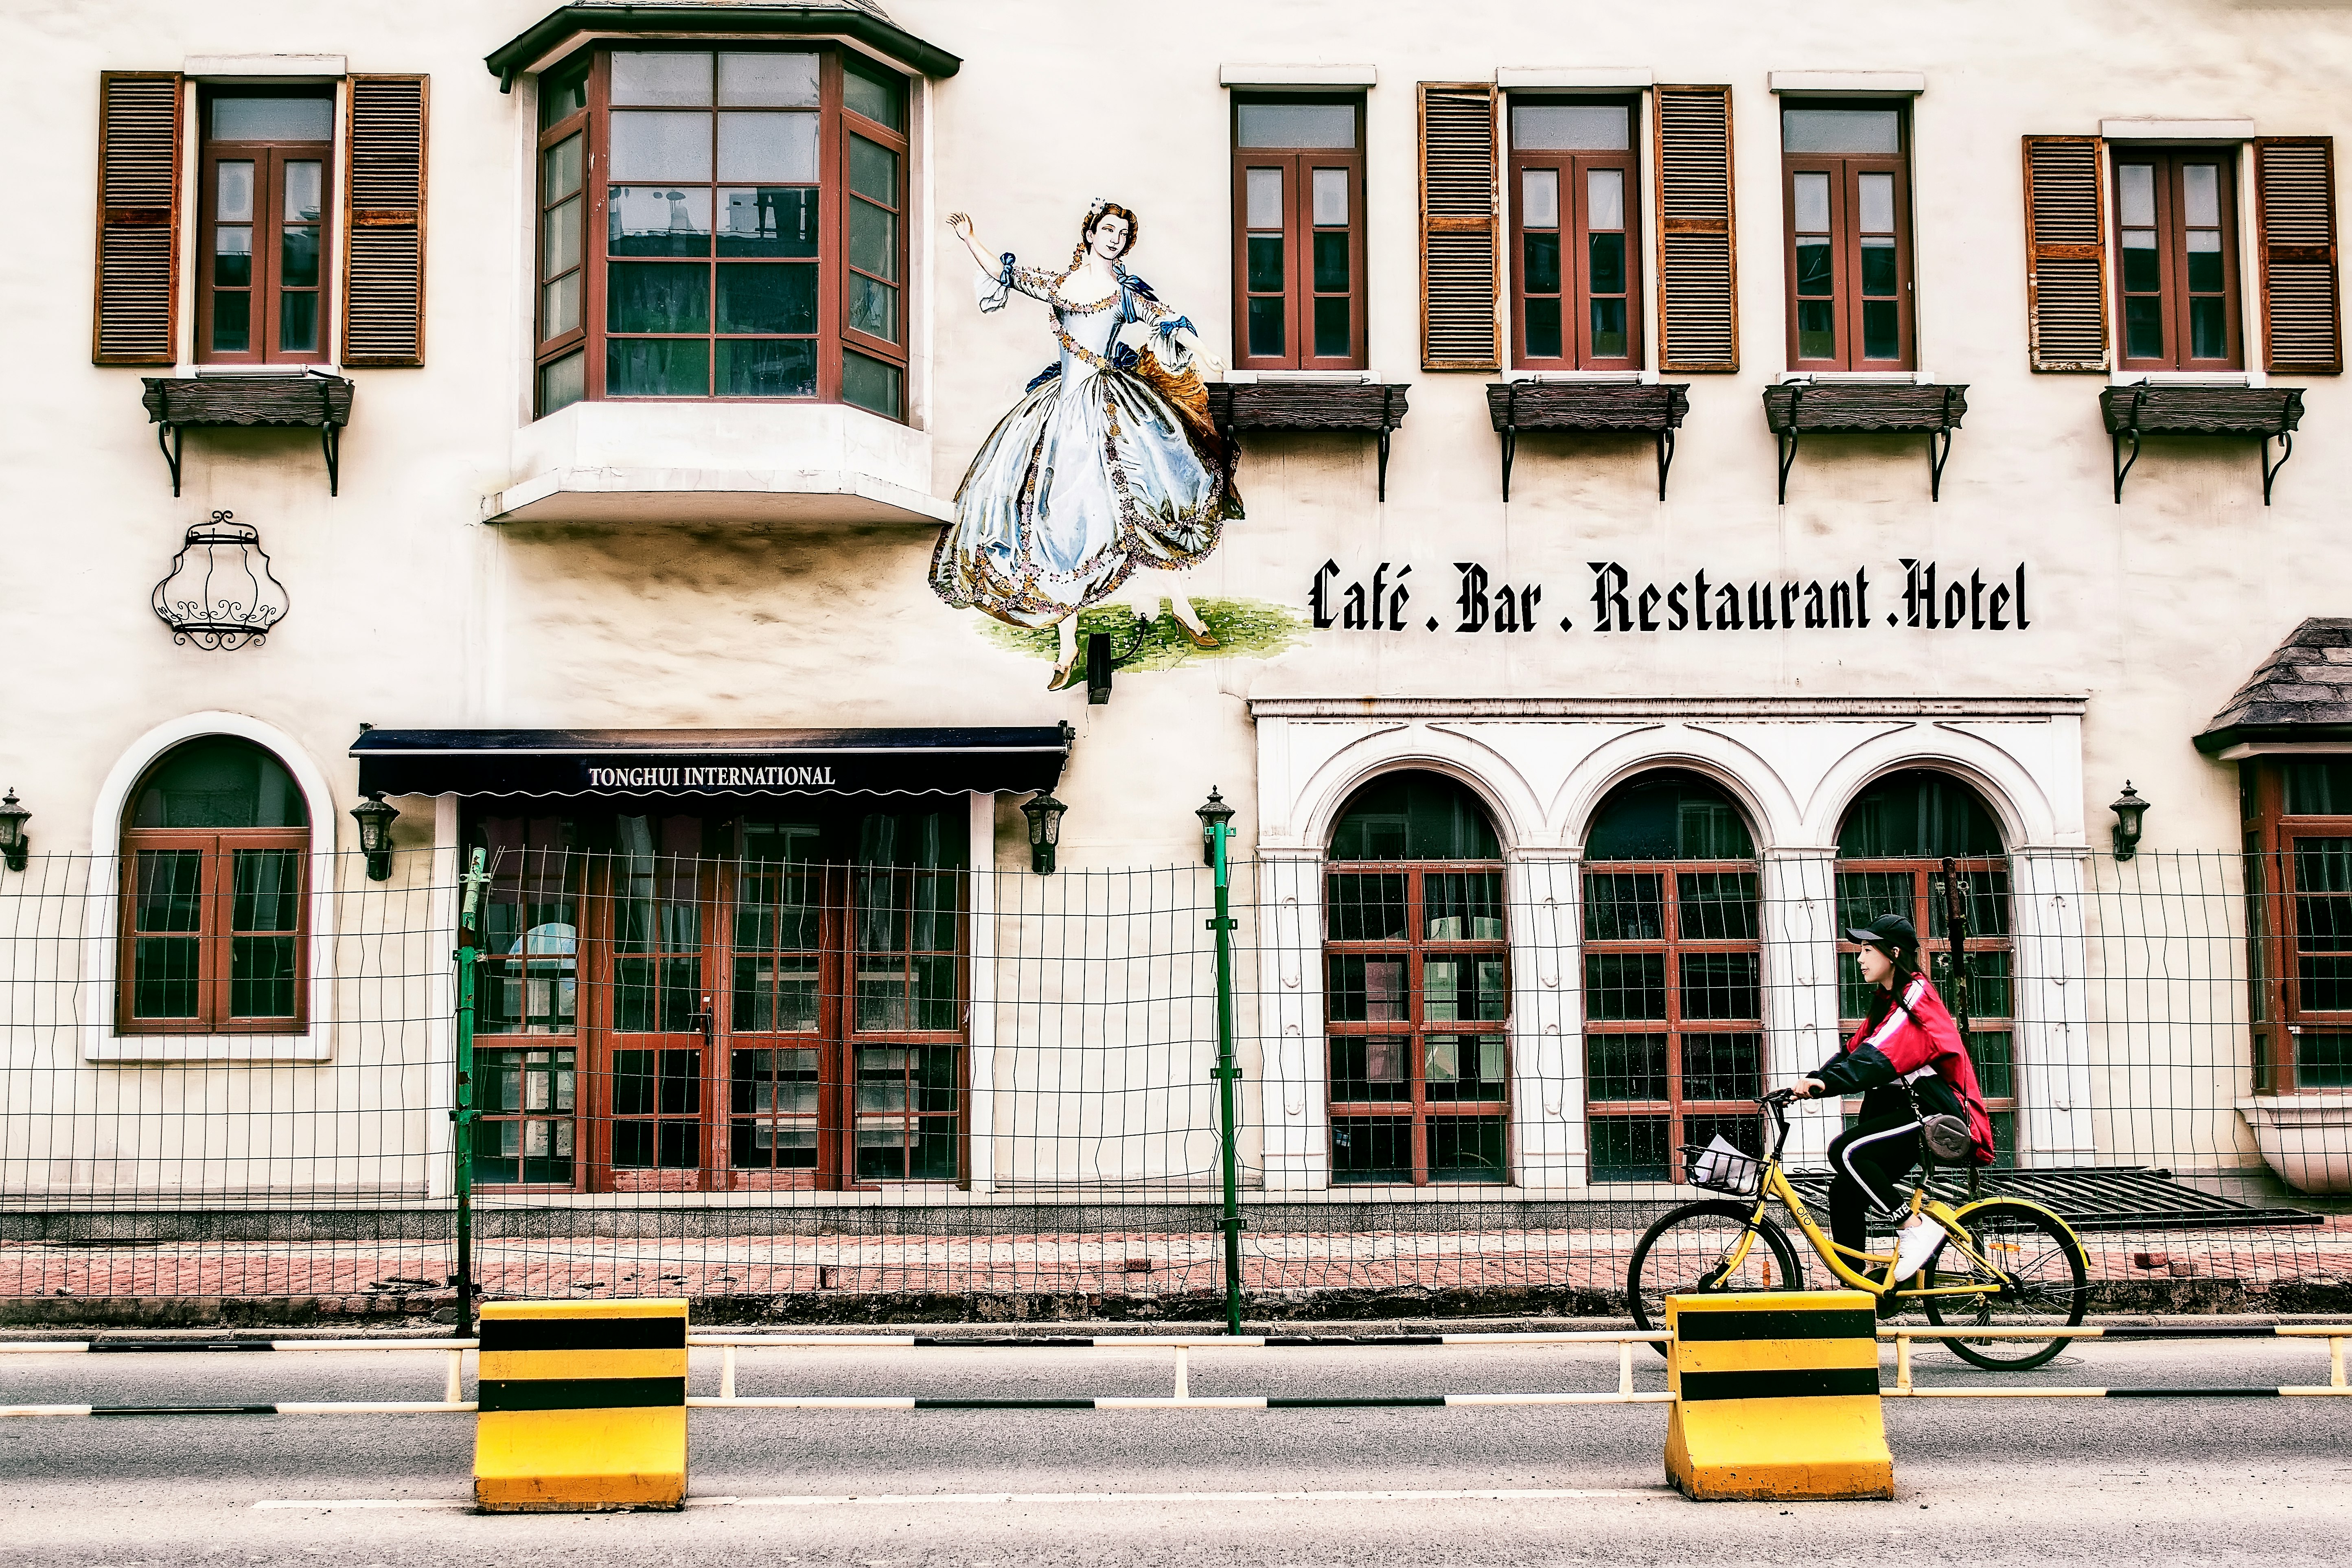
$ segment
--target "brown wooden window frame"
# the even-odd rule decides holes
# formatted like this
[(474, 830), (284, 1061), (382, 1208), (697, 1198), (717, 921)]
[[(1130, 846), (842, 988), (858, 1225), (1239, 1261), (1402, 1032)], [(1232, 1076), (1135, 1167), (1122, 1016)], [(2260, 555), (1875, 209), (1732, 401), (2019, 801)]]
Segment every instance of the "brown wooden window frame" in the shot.
[[(331, 363), (333, 291), (328, 281), (336, 275), (340, 237), (334, 226), (342, 197), (331, 127), (341, 119), (341, 84), (320, 89), (201, 88), (197, 110), (203, 135), (197, 166), (198, 194), (195, 363), (223, 365), (325, 364)], [(252, 222), (239, 225), (251, 234), (247, 350), (232, 352), (213, 349), (221, 163), (249, 163), (254, 166)], [(220, 141), (211, 135), (213, 103), (224, 93), (238, 96), (271, 96), (324, 100), (330, 107), (330, 137), (317, 141)], [(285, 209), (286, 165), (310, 162), (320, 164), (315, 283), (289, 289), (282, 281), (285, 229), (304, 226), (289, 223)], [(285, 350), (278, 347), (285, 294), (308, 292), (317, 299), (314, 350)]]
[[(1643, 134), (1641, 100), (1622, 97), (1564, 98), (1554, 94), (1513, 94), (1505, 104), (1510, 232), (1510, 320), (1513, 368), (1534, 371), (1638, 371), (1645, 367), (1643, 238), (1641, 221), (1644, 201), (1639, 153)], [(1590, 171), (1619, 170), (1622, 180), (1622, 289), (1619, 291), (1625, 310), (1626, 353), (1616, 355), (1598, 355), (1591, 349), (1593, 295), (1590, 286)], [(1550, 102), (1627, 109), (1629, 146), (1622, 150), (1520, 150), (1509, 132), (1511, 109)], [(1548, 169), (1557, 174), (1559, 225), (1548, 231), (1560, 237), (1555, 266), (1556, 289), (1531, 295), (1527, 229), (1526, 172)], [(1527, 316), (1529, 298), (1557, 299), (1560, 304), (1559, 354), (1537, 356), (1528, 351)]]
[[(1781, 161), (1788, 366), (1791, 372), (1905, 372), (1917, 369), (1916, 279), (1911, 188), (1912, 116), (1908, 100), (1882, 99), (1852, 100), (1783, 98), (1778, 110), (1893, 110), (1897, 116), (1898, 149), (1895, 153), (1794, 153), (1784, 149)], [(1898, 352), (1894, 357), (1865, 357), (1861, 177), (1879, 174), (1892, 174), (1893, 230), (1885, 231), (1894, 241)], [(1801, 174), (1828, 176), (1828, 229), (1832, 264), (1832, 320), (1837, 350), (1828, 356), (1805, 356), (1801, 351), (1802, 302), (1821, 296), (1801, 293), (1797, 187)]]
[[(310, 828), (126, 828), (123, 833), (118, 940), (116, 1032), (125, 1036), (299, 1035), (307, 1031), (310, 952)], [(292, 939), (291, 1012), (286, 1016), (245, 1016), (233, 1012), (235, 946), (238, 936)], [(136, 1012), (141, 939), (194, 940), (196, 946), (197, 1013), (194, 1016), (144, 1016)], [(235, 931), (236, 855), (242, 851), (289, 852), (295, 873), (293, 927)], [(197, 855), (194, 928), (142, 928), (142, 875), (149, 858), (172, 853)]]
[[(2112, 281), (2117, 369), (2129, 372), (2238, 372), (2247, 366), (2241, 256), (2240, 152), (2236, 146), (2197, 148), (2126, 142), (2108, 143), (2110, 241), (2116, 254)], [(2126, 223), (2125, 167), (2151, 164), (2158, 277), (2156, 289), (2137, 288), (2129, 273), (2126, 235), (2149, 226)], [(2220, 290), (2192, 290), (2189, 284), (2188, 237), (2190, 227), (2219, 229), (2222, 279)], [(2186, 222), (2185, 171), (2191, 163), (2217, 168), (2218, 225), (2192, 226)], [(2227, 335), (2227, 353), (2221, 358), (2193, 358), (2192, 303), (2197, 298), (2219, 299)], [(2164, 351), (2153, 356), (2131, 353), (2131, 301), (2157, 300), (2164, 337)]]
[[(1510, 1108), (1512, 1063), (1509, 1037), (1510, 973), (1505, 862), (1482, 860), (1332, 860), (1325, 865), (1326, 908), (1332, 908), (1334, 884), (1348, 879), (1401, 879), (1404, 937), (1356, 940), (1333, 939), (1328, 921), (1323, 952), (1330, 1152), (1335, 1185), (1393, 1184), (1395, 1176), (1340, 1177), (1338, 1147), (1343, 1121), (1370, 1131), (1375, 1123), (1406, 1121), (1409, 1144), (1406, 1179), (1412, 1184), (1508, 1184), (1514, 1159)], [(1438, 939), (1426, 934), (1429, 879), (1448, 876), (1492, 877), (1503, 932), (1492, 938)], [(1426, 967), (1432, 962), (1470, 964), (1489, 961), (1500, 968), (1501, 1016), (1491, 1019), (1432, 1019), (1427, 1017)], [(1499, 1042), (1501, 1079), (1490, 1081), (1483, 1073), (1484, 1046), (1477, 1043), (1483, 1068), (1474, 1084), (1500, 1083), (1498, 1098), (1446, 1100), (1429, 1096), (1429, 1038), (1447, 1035), (1464, 1042)], [(1365, 1020), (1336, 1018), (1334, 970), (1352, 959), (1402, 962), (1401, 1017), (1372, 1020), (1368, 981)], [(1436, 1175), (1431, 1152), (1433, 1121), (1500, 1121), (1503, 1130), (1499, 1168), (1487, 1173)], [(1402, 1098), (1341, 1099), (1338, 1061), (1349, 1041), (1393, 1040), (1401, 1050)], [(1475, 970), (1457, 978), (1456, 996), (1478, 994)], [(1364, 1083), (1401, 1081), (1370, 1079), (1368, 1064)]]
[[(1234, 368), (1240, 370), (1360, 370), (1368, 367), (1365, 100), (1361, 94), (1234, 93), (1229, 107), (1232, 161)], [(1345, 103), (1354, 111), (1353, 146), (1349, 149), (1244, 147), (1241, 139), (1241, 111), (1245, 105)], [(1255, 288), (1251, 267), (1251, 240), (1275, 232), (1268, 227), (1251, 228), (1247, 171), (1270, 167), (1283, 170), (1281, 290)], [(1344, 298), (1349, 311), (1349, 347), (1343, 356), (1312, 353), (1316, 345), (1313, 301), (1322, 298)], [(1345, 169), (1348, 182), (1348, 223), (1317, 226), (1314, 219), (1314, 170)], [(1282, 298), (1285, 353), (1278, 354), (1253, 354), (1250, 345), (1251, 300)], [(1316, 235), (1346, 234), (1349, 250), (1345, 292), (1320, 287), (1314, 254)]]
[[(2255, 1091), (2265, 1096), (2343, 1091), (2343, 1083), (2306, 1083), (2299, 1058), (2304, 1031), (2315, 1027), (2326, 1034), (2352, 1036), (2352, 1008), (2330, 1009), (2309, 1006), (2297, 959), (2303, 934), (2305, 899), (2315, 896), (2300, 887), (2299, 840), (2352, 839), (2352, 814), (2290, 813), (2284, 769), (2298, 759), (2253, 757), (2242, 762), (2242, 800), (2248, 867), (2250, 972)], [(2321, 893), (2345, 903), (2352, 903), (2352, 896)]]
[[(905, 424), (908, 418), (915, 289), (909, 273), (914, 152), (911, 132), (915, 95), (912, 79), (859, 54), (859, 64), (898, 81), (906, 131), (885, 126), (847, 106), (844, 90), (845, 47), (814, 41), (771, 42), (714, 38), (675, 41), (635, 38), (592, 47), (584, 106), (541, 128), (536, 139), (532, 214), (534, 417), (541, 417), (573, 401), (845, 405)], [(813, 262), (798, 258), (729, 258), (719, 254), (718, 191), (757, 182), (721, 180), (714, 159), (709, 178), (699, 182), (657, 182), (695, 186), (712, 193), (711, 253), (704, 258), (609, 256), (610, 160), (612, 56), (617, 52), (699, 53), (717, 56), (747, 53), (813, 54), (818, 58), (818, 248)], [(705, 359), (706, 387), (718, 386), (718, 345), (730, 340), (814, 342), (814, 391), (807, 396), (607, 394), (609, 342), (612, 338), (700, 341), (713, 345)], [(849, 322), (849, 207), (852, 200), (852, 134), (885, 148), (898, 159), (895, 258), (898, 342), (854, 327)], [(610, 264), (614, 260), (712, 267), (703, 332), (666, 334), (609, 331), (606, 318)], [(583, 136), (580, 316), (578, 328), (551, 337), (545, 333), (546, 227), (541, 215), (551, 205), (546, 188), (547, 153), (574, 133)], [(730, 333), (719, 331), (717, 268), (730, 265), (812, 265), (817, 275), (814, 333)], [(849, 354), (863, 354), (896, 378), (897, 409), (887, 413), (844, 395), (845, 363)], [(549, 406), (548, 371), (574, 352), (581, 353), (581, 395)], [(683, 111), (709, 113), (716, 139), (721, 109), (715, 91), (710, 105), (677, 106)], [(578, 65), (576, 56), (542, 74), (542, 83)]]

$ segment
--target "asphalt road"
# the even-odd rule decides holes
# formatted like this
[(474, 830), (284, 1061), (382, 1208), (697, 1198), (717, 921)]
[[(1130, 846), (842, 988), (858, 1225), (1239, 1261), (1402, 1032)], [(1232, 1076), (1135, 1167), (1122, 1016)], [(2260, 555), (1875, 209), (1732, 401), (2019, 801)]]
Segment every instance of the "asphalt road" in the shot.
[[(1899, 1492), (1895, 1503), (1694, 1505), (1661, 1487), (1661, 1406), (1241, 1411), (854, 1412), (698, 1411), (692, 1419), (691, 1506), (681, 1515), (486, 1517), (468, 1513), (471, 1423), (463, 1415), (0, 1420), (0, 1560), (61, 1564), (639, 1564), (705, 1563), (908, 1564), (1647, 1563), (1839, 1562), (2010, 1563), (2339, 1563), (2352, 1537), (2352, 1400), (1889, 1402), (1885, 1411)], [(444, 1363), (431, 1354), (0, 1356), (0, 1403), (215, 1403), (438, 1397)], [(739, 1392), (1008, 1396), (1166, 1394), (1169, 1352), (820, 1350), (746, 1353)], [(1603, 1347), (1195, 1352), (1192, 1393), (1299, 1394), (1513, 1392), (1614, 1386), (1614, 1352)], [(2164, 1385), (2324, 1384), (2324, 1342), (2086, 1345), (2039, 1374), (1984, 1374), (1924, 1348), (1916, 1359), (1921, 1382)], [(716, 1393), (717, 1352), (695, 1352), (694, 1393)], [(1640, 1386), (1663, 1386), (1661, 1364), (1643, 1352)]]

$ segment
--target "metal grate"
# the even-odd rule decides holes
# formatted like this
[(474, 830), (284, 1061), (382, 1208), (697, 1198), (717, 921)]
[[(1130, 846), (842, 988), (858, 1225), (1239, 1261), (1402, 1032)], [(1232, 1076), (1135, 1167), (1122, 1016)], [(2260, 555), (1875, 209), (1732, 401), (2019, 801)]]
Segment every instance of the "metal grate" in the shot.
[[(2168, 1171), (2147, 1167), (2075, 1167), (2031, 1170), (1994, 1169), (1980, 1173), (1979, 1196), (2016, 1196), (2051, 1208), (2077, 1231), (2098, 1232), (2162, 1227), (2172, 1229), (2248, 1229), (2325, 1225), (2326, 1215), (2301, 1209), (2260, 1207), (2210, 1194), (2179, 1182)], [(1810, 1206), (1825, 1210), (1832, 1172), (1822, 1169), (1788, 1172), (1790, 1181)], [(1934, 1195), (1954, 1205), (1969, 1200), (1966, 1171), (1938, 1167), (1927, 1184)]]

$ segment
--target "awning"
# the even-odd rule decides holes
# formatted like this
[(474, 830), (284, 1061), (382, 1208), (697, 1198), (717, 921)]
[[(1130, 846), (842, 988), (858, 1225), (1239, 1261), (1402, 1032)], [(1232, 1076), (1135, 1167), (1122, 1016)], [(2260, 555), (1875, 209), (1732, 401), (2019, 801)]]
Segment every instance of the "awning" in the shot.
[(1073, 732), (1064, 724), (1034, 727), (832, 730), (365, 730), (352, 743), (362, 794), (610, 797), (1039, 791), (1058, 782)]
[(729, 0), (580, 0), (558, 7), (485, 58), (487, 67), (507, 91), (515, 77), (551, 64), (583, 39), (608, 37), (682, 37), (699, 38), (843, 37), (898, 61), (926, 77), (942, 78), (957, 74), (961, 58), (895, 26), (868, 0), (800, 0), (799, 4), (764, 5)]
[(2314, 617), (2304, 620), (2218, 712), (2194, 743), (2205, 753), (2233, 761), (2268, 747), (2352, 743), (2352, 617)]

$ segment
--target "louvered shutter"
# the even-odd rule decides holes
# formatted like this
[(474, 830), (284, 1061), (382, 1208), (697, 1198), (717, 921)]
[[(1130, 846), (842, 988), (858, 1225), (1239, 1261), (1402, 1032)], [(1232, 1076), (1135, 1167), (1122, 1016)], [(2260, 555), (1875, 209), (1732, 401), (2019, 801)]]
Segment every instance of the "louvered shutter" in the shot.
[(182, 77), (173, 72), (106, 72), (100, 76), (100, 187), (95, 278), (93, 362), (101, 364), (173, 364), (176, 360), (177, 249)]
[(1423, 368), (1427, 370), (1491, 370), (1499, 367), (1499, 265), (1494, 89), (1488, 84), (1420, 84)]
[(1658, 221), (1661, 369), (1672, 372), (1737, 372), (1738, 365), (1731, 157), (1730, 89), (1727, 86), (1663, 86), (1656, 89), (1654, 121), (1660, 211)]
[(2254, 142), (2263, 289), (2263, 311), (2267, 369), (2286, 374), (2334, 374), (2343, 370), (2333, 195), (2332, 137), (2263, 139)]
[(2105, 236), (2102, 225), (2103, 142), (2096, 136), (2027, 136), (2023, 142), (2027, 256), (2029, 363), (2037, 372), (2105, 371), (2109, 367)]
[(348, 153), (346, 163), (346, 259), (342, 363), (359, 368), (422, 365), (427, 77), (376, 74), (350, 78)]

